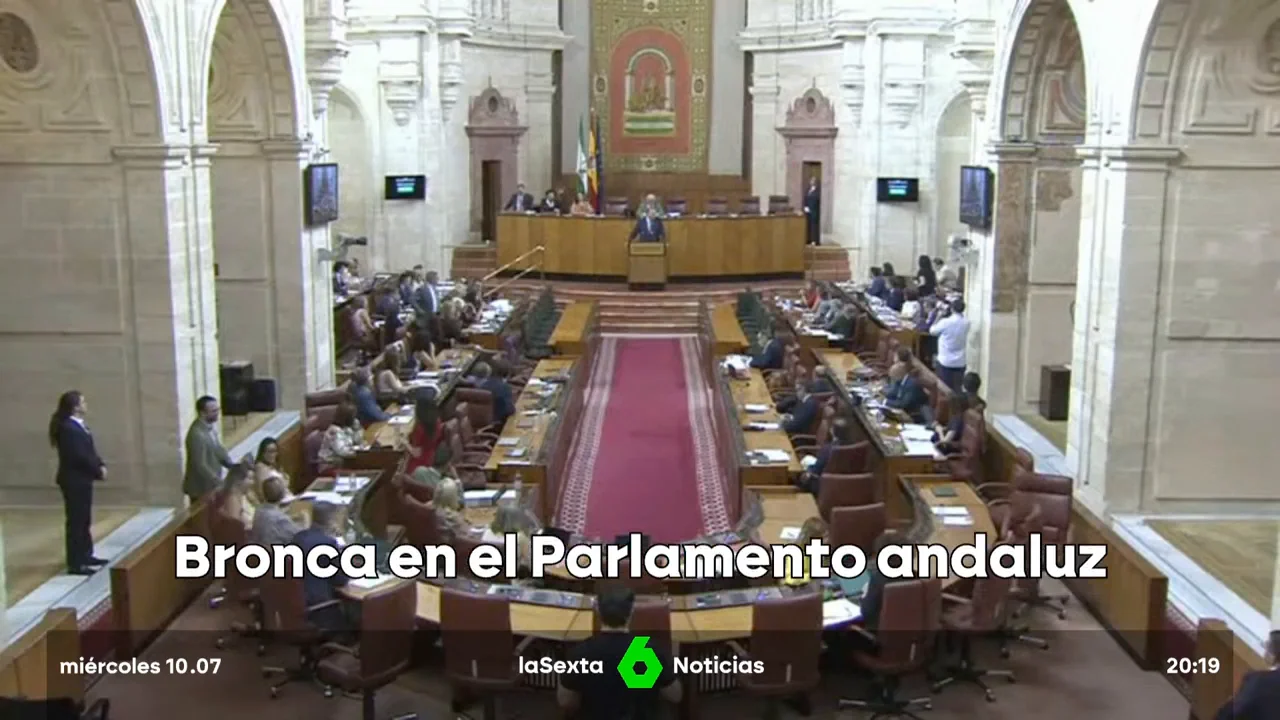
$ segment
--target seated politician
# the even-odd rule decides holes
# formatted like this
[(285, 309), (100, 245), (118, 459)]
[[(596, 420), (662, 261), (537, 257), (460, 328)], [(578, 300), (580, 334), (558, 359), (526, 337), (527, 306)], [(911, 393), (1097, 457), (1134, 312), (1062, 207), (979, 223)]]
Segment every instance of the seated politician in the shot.
[(572, 216), (583, 217), (590, 216), (595, 214), (595, 209), (583, 193), (578, 193), (575, 201), (570, 208), (570, 213)]
[(794, 412), (784, 416), (780, 427), (789, 434), (803, 433), (809, 430), (818, 418), (821, 411), (821, 401), (817, 394), (823, 392), (829, 392), (829, 386), (815, 380), (800, 388), (797, 394), (797, 402)]
[(952, 454), (960, 452), (960, 443), (964, 433), (965, 421), (965, 415), (968, 408), (967, 396), (960, 393), (954, 393), (949, 396), (948, 403), (948, 421), (945, 425), (935, 422), (934, 430), (937, 437), (936, 446), (939, 452), (943, 454)]
[(287, 488), (279, 477), (271, 477), (262, 483), (262, 495), (263, 501), (256, 509), (249, 535), (250, 543), (266, 546), (289, 544), (301, 530), (282, 506), (286, 498)]
[(511, 212), (535, 212), (535, 200), (532, 194), (528, 193), (524, 184), (520, 182), (517, 186), (516, 192), (512, 195), (504, 206), (503, 210)]
[(910, 417), (913, 422), (927, 425), (932, 422), (932, 414), (929, 404), (929, 398), (918, 378), (916, 369), (902, 362), (895, 362), (889, 371), (890, 382), (885, 391), (885, 405)]
[(492, 367), (487, 362), (476, 362), (472, 371), (475, 388), (487, 391), (491, 394), (493, 402), (493, 417), (494, 425), (498, 428), (502, 428), (515, 411), (515, 400), (513, 391), (506, 380), (494, 374)]
[(543, 199), (537, 208), (537, 212), (541, 214), (561, 214), (561, 209), (557, 195), (554, 189), (548, 189), (544, 195)]
[(350, 381), (349, 392), (350, 398), (356, 410), (357, 417), (362, 426), (367, 427), (375, 423), (387, 421), (391, 416), (380, 407), (373, 387), (371, 374), (368, 368), (360, 367), (353, 373)]
[(1270, 720), (1280, 717), (1280, 667), (1277, 667), (1277, 657), (1280, 652), (1280, 630), (1272, 630), (1267, 643), (1267, 657), (1268, 669), (1246, 673), (1242, 679), (1238, 689), (1233, 697), (1214, 715), (1214, 720)]
[(654, 208), (650, 207), (638, 218), (629, 239), (630, 241), (651, 242), (662, 242), (666, 240), (663, 222)]
[(866, 291), (867, 295), (878, 298), (882, 300), (886, 300), (888, 296), (889, 288), (880, 266), (874, 266), (870, 268), (871, 281)]
[(797, 479), (796, 484), (801, 488), (811, 493), (816, 497), (819, 493), (822, 475), (831, 457), (834, 447), (854, 444), (856, 441), (851, 423), (845, 418), (837, 418), (832, 425), (832, 434), (823, 444), (815, 460)]
[[(589, 720), (643, 720), (662, 717), (661, 700), (674, 705), (682, 700), (682, 685), (673, 672), (673, 662), (663, 649), (649, 645), (650, 649), (656, 654), (661, 673), (650, 689), (629, 689), (618, 672), (561, 674), (556, 699), (567, 716)], [(599, 594), (596, 604), (602, 630), (575, 647), (569, 655), (569, 662), (582, 661), (588, 664), (598, 661), (607, 669), (618, 668), (636, 636), (628, 630), (635, 603), (634, 591), (624, 587), (606, 586)]]
[[(338, 571), (331, 577), (323, 578), (313, 574), (303, 565), (303, 583), (309, 621), (322, 630), (334, 633), (344, 633), (351, 629), (350, 621), (336, 591), (348, 584), (349, 578), (340, 570), (336, 557), (332, 564)], [(292, 542), (300, 548), (304, 557), (315, 548), (324, 545), (341, 549), (341, 544), (334, 533), (340, 507), (331, 503), (320, 502), (313, 504), (311, 512), (312, 520), (311, 525), (294, 536)]]
[(843, 338), (849, 338), (854, 335), (856, 324), (856, 307), (850, 304), (847, 304), (842, 306), (838, 313), (831, 321), (826, 329), (833, 335)]
[(751, 367), (763, 370), (775, 370), (782, 369), (785, 355), (785, 344), (784, 335), (787, 330), (785, 324), (779, 323), (774, 326), (773, 335), (758, 354), (753, 357), (750, 363)]

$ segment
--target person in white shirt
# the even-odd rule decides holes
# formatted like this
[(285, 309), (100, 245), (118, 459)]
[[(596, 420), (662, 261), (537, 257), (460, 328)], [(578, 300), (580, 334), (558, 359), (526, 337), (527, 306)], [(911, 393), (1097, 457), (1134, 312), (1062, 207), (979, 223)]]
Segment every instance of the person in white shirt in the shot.
[(949, 289), (955, 289), (958, 282), (958, 275), (956, 270), (945, 262), (943, 258), (939, 257), (935, 257), (933, 261), (935, 273), (939, 286)]
[(965, 307), (963, 299), (956, 299), (943, 311), (943, 315), (936, 320), (929, 329), (931, 335), (938, 338), (937, 351), (934, 360), (935, 371), (939, 379), (955, 392), (959, 392), (966, 369), (966, 350), (970, 324), (963, 314)]

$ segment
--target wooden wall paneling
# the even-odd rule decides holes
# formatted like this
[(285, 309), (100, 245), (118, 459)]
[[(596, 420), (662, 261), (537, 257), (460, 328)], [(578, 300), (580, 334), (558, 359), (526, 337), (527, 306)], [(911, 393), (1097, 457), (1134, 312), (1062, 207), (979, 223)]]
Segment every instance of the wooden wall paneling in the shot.
[(38, 623), (9, 644), (0, 655), (0, 697), (36, 699), (70, 698), (78, 702), (84, 700), (85, 678), (80, 674), (55, 671), (54, 666), (64, 661), (77, 661), (80, 656), (80, 638), (76, 611), (72, 608), (53, 608)]

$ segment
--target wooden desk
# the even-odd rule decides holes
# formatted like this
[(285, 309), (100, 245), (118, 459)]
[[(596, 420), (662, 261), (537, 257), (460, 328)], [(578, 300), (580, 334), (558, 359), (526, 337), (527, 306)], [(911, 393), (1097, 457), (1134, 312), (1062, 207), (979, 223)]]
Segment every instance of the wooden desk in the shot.
[(596, 319), (596, 302), (593, 300), (573, 301), (564, 308), (550, 338), (550, 343), (556, 355), (567, 356), (579, 356), (584, 354), (589, 334)]
[[(437, 354), (437, 359), (441, 369), (455, 370), (451, 377), (440, 385), (440, 392), (436, 403), (442, 405), (449, 400), (454, 390), (470, 371), (479, 354), (474, 348), (450, 348)], [(413, 427), (413, 422), (388, 422), (371, 423), (364, 431), (364, 437), (367, 444), (374, 448), (403, 448)], [(395, 416), (403, 410), (399, 405), (392, 405), (385, 409), (389, 414)]]
[(898, 478), (903, 475), (931, 474), (935, 472), (938, 459), (936, 455), (910, 455), (901, 436), (903, 422), (886, 413), (883, 420), (862, 406), (854, 407), (847, 373), (862, 367), (862, 362), (852, 353), (829, 351), (815, 353), (816, 363), (828, 367), (831, 380), (837, 389), (836, 398), (855, 419), (862, 433), (872, 446), (872, 466), (881, 484), (883, 500), (891, 520), (906, 520), (910, 518), (911, 507), (902, 493)]
[(716, 304), (710, 311), (710, 321), (713, 346), (713, 353), (718, 357), (745, 352), (749, 346), (749, 342), (742, 330), (737, 315), (736, 305), (731, 302)]
[[(782, 429), (758, 431), (743, 431), (744, 443), (747, 451), (772, 449), (781, 450), (789, 455), (786, 463), (772, 463), (750, 462), (744, 457), (740, 469), (740, 480), (743, 486), (786, 485), (803, 470), (788, 436)], [(778, 423), (783, 419), (776, 411), (765, 380), (760, 370), (752, 368), (746, 380), (729, 379), (728, 382), (740, 429), (753, 422)], [(766, 411), (758, 413), (748, 413), (746, 405), (761, 405), (767, 407)]]
[[(768, 275), (801, 275), (804, 271), (804, 218), (792, 215), (665, 219), (668, 274), (674, 278)], [(535, 216), (505, 213), (497, 218), (497, 264), (506, 265), (538, 246), (544, 246), (543, 271), (553, 274), (602, 276), (622, 278), (628, 275), (628, 240), (635, 223), (635, 219)], [(525, 269), (517, 264), (512, 270)]]
[[(540, 407), (547, 409), (559, 409), (569, 388), (566, 383), (545, 384), (532, 381), (567, 375), (576, 363), (576, 358), (550, 358), (539, 361), (530, 377), (530, 381), (517, 398), (516, 411), (505, 423), (498, 442), (493, 449), (484, 468), (498, 483), (512, 483), (516, 474), (520, 474), (526, 486), (539, 485), (544, 482), (546, 466), (541, 457), (549, 428), (554, 424), (557, 415), (547, 412), (531, 415), (524, 414)], [(515, 450), (524, 450), (522, 457), (513, 459), (508, 453)], [(542, 394), (542, 388), (552, 388), (555, 392), (548, 398)]]

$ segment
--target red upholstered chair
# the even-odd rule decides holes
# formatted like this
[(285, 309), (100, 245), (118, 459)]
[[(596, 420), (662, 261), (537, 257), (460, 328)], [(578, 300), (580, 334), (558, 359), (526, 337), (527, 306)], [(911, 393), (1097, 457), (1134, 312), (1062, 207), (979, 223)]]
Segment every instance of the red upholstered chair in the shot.
[(440, 627), (445, 660), (445, 673), (452, 690), (452, 708), (455, 713), (464, 713), (474, 697), (482, 703), (485, 720), (497, 720), (497, 696), (515, 689), (519, 682), (518, 658), (529, 642), (517, 644), (511, 626), (509, 599), (503, 596), (467, 592), (447, 587), (441, 589), (440, 608)]
[(835, 446), (823, 472), (841, 474), (857, 474), (869, 472), (870, 468), (870, 456), (871, 446), (869, 441), (862, 441), (851, 444)]
[(400, 493), (399, 498), (400, 506), (396, 513), (404, 522), (406, 541), (410, 544), (421, 547), (427, 545), (434, 545), (442, 542), (438, 521), (434, 509), (429, 505), (420, 501), (406, 493)]
[(706, 210), (707, 216), (722, 216), (728, 214), (728, 200), (723, 197), (712, 197), (707, 199)]
[(493, 427), (493, 397), (489, 391), (474, 388), (460, 387), (454, 390), (455, 414), (461, 414), (461, 405), (466, 405), (467, 413), (472, 427), (476, 433), (500, 433), (502, 429)]
[[(215, 643), (217, 648), (223, 649), (231, 639), (246, 638), (255, 640), (259, 656), (265, 652), (262, 630), (263, 620), (261, 595), (257, 580), (248, 578), (239, 572), (237, 564), (233, 563), (228, 565), (223, 594), (216, 598), (219, 603), (210, 602), (215, 606), (230, 601), (234, 610), (238, 611), (250, 622), (232, 621), (227, 626), (231, 634), (218, 637)], [(209, 513), (212, 542), (217, 545), (231, 547), (241, 547), (247, 543), (247, 530), (241, 518), (229, 516), (218, 507), (213, 507)]]
[(770, 703), (771, 714), (777, 715), (777, 701), (792, 700), (798, 703), (803, 714), (809, 715), (809, 694), (820, 682), (819, 657), (821, 653), (823, 620), (822, 595), (817, 592), (806, 592), (757, 602), (752, 606), (752, 631), (749, 650), (734, 641), (728, 644), (741, 659), (763, 662), (764, 673), (738, 675), (739, 688), (749, 694), (766, 698)]
[[(1043, 544), (1062, 545), (1068, 541), (1073, 505), (1074, 480), (1069, 476), (1037, 473), (1021, 467), (1015, 471), (1014, 490), (1007, 498), (998, 498), (989, 502), (988, 506), (994, 523), (999, 527), (1004, 527), (1007, 517), (1026, 505), (1038, 507), (1037, 523)], [(1070, 595), (1046, 595), (1042, 593), (1039, 579), (1025, 579), (1015, 584), (1015, 597), (1026, 606), (1052, 609), (1063, 620), (1066, 616), (1066, 608)]]
[(377, 690), (395, 681), (409, 666), (416, 620), (417, 582), (409, 581), (374, 590), (362, 598), (360, 633), (358, 647), (328, 642), (323, 648), (330, 653), (320, 661), (317, 670), (320, 681), (350, 693), (360, 693), (362, 700), (362, 720), (376, 720), (375, 697)]
[[(320, 647), (326, 638), (324, 632), (310, 621), (311, 614), (339, 604), (338, 599), (311, 606), (306, 604), (302, 578), (277, 578), (267, 575), (259, 580), (263, 612), (263, 630), (272, 644), (284, 644), (297, 648), (299, 655), (299, 663), (291, 668), (267, 666), (261, 670), (266, 677), (280, 676), (281, 680), (270, 687), (271, 697), (276, 697), (285, 684), (315, 680)], [(332, 690), (327, 687), (323, 689), (326, 697), (332, 697)]]
[(861, 506), (832, 508), (828, 522), (828, 539), (831, 547), (846, 545), (853, 545), (861, 548), (867, 556), (868, 564), (874, 563), (875, 559), (872, 555), (875, 541), (885, 531), (888, 521), (886, 508), (883, 502)]
[(873, 505), (880, 502), (880, 482), (873, 473), (843, 474), (824, 472), (819, 482), (817, 502), (821, 517), (830, 524), (832, 510), (841, 507), (852, 507)]
[(318, 391), (306, 394), (304, 401), (305, 408), (310, 411), (314, 408), (322, 406), (337, 406), (348, 399), (348, 394), (345, 387), (331, 389)]
[(457, 422), (457, 429), (465, 450), (469, 452), (484, 453), (491, 453), (494, 445), (499, 438), (499, 434), (490, 431), (478, 432), (474, 429), (471, 417), (470, 406), (469, 402), (460, 402), (455, 409), (455, 418)]
[(447, 435), (453, 459), (452, 466), (457, 478), (462, 482), (464, 489), (483, 489), (487, 484), (487, 475), (483, 465), (488, 461), (489, 455), (466, 450), (462, 443), (461, 435), (456, 428), (456, 421), (451, 421), (446, 425), (451, 426)]
[(965, 412), (965, 424), (959, 445), (959, 452), (948, 457), (947, 462), (950, 475), (957, 480), (962, 480), (976, 486), (981, 486), (983, 475), (983, 455), (985, 436), (985, 420), (980, 412), (970, 410)]
[(836, 414), (834, 404), (829, 403), (822, 406), (819, 412), (816, 426), (812, 434), (797, 433), (790, 437), (797, 456), (810, 455), (818, 455), (821, 451), (821, 447), (831, 436), (831, 430)]
[(925, 669), (933, 659), (940, 626), (941, 604), (941, 582), (935, 578), (888, 583), (884, 588), (883, 603), (876, 633), (869, 638), (875, 643), (876, 652), (855, 652), (853, 659), (856, 664), (870, 671), (877, 680), (875, 697), (865, 700), (840, 699), (839, 709), (851, 708), (870, 713), (875, 717), (904, 717), (921, 720), (910, 711), (916, 708), (929, 711), (932, 707), (931, 698), (900, 699), (897, 694), (902, 678)]
[(958, 637), (960, 646), (958, 663), (948, 668), (943, 679), (935, 683), (932, 688), (935, 693), (954, 683), (970, 683), (982, 688), (988, 701), (995, 701), (995, 694), (984, 681), (989, 677), (1001, 677), (1012, 683), (1016, 679), (1011, 671), (980, 668), (973, 659), (972, 645), (977, 638), (1000, 634), (1006, 625), (1011, 603), (1012, 579), (993, 576), (975, 579), (971, 597), (965, 598), (944, 594), (944, 600), (953, 604), (943, 612), (942, 627)]
[(323, 431), (327, 429), (333, 422), (339, 405), (323, 405), (311, 407), (307, 411), (307, 417), (305, 430), (309, 431), (313, 429)]

